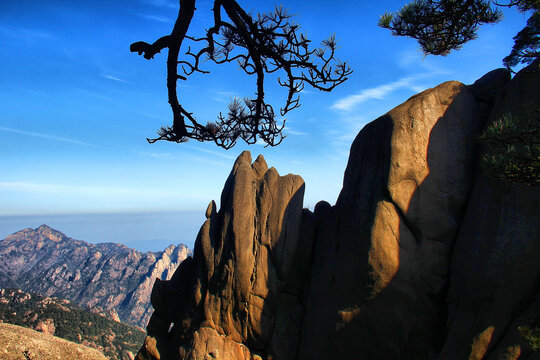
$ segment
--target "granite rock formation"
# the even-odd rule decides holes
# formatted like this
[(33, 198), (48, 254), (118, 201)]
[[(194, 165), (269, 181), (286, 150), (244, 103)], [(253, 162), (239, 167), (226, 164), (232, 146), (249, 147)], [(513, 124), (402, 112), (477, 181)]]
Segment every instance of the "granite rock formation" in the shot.
[(162, 252), (155, 253), (151, 252), (143, 253), (119, 244), (110, 243), (92, 244), (70, 238), (45, 225), (35, 229), (25, 229), (9, 236), (0, 242), (0, 288), (16, 288), (50, 297), (64, 298), (98, 313), (107, 314), (114, 318), (144, 328), (147, 324), (151, 313), (150, 296), (155, 278), (165, 279), (170, 278), (178, 266), (190, 253), (185, 245), (170, 246)]
[(196, 241), (194, 255), (182, 263), (169, 281), (156, 281), (151, 298), (155, 310), (147, 328), (148, 336), (138, 355), (139, 359), (439, 359), (533, 359), (535, 355), (519, 329), (540, 327), (539, 285), (540, 231), (540, 188), (531, 186), (504, 184), (482, 176), (477, 157), (481, 151), (477, 139), (481, 130), (504, 113), (520, 111), (525, 107), (540, 108), (540, 70), (538, 61), (510, 80), (510, 74), (504, 69), (493, 70), (469, 87), (453, 80), (424, 91), (367, 125), (353, 142), (341, 192), (335, 206), (321, 201), (312, 212), (302, 208), (303, 180), (295, 175), (280, 176), (259, 156), (254, 164), (246, 151), (237, 160), (223, 190), (219, 212), (212, 201)]

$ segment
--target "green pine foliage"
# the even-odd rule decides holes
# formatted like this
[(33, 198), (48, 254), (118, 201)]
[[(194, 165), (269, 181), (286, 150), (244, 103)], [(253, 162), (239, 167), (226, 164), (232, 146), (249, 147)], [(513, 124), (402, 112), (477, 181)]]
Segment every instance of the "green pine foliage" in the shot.
[(519, 329), (518, 330), (523, 337), (527, 340), (532, 351), (540, 351), (540, 327), (535, 327), (521, 326), (517, 328)]
[(510, 69), (520, 64), (531, 64), (536, 58), (540, 57), (540, 12), (536, 11), (529, 19), (526, 26), (514, 37), (514, 45), (510, 54), (502, 60), (506, 67)]
[(111, 359), (125, 359), (127, 351), (135, 354), (144, 341), (145, 333), (139, 328), (111, 320), (98, 314), (92, 313), (68, 301), (55, 298), (48, 298), (35, 294), (29, 294), (18, 290), (8, 289), (10, 290), (0, 289), (0, 322), (8, 323), (35, 329), (39, 322), (52, 318), (55, 328), (54, 335), (76, 343), (80, 343), (98, 349)]
[(415, 0), (403, 6), (396, 14), (386, 12), (379, 20), (379, 26), (391, 30), (393, 35), (400, 36), (406, 36), (417, 39), (425, 55), (447, 55), (453, 50), (459, 49), (467, 42), (477, 37), (478, 25), (497, 22), (502, 18), (502, 14), (499, 10), (491, 8), (490, 1), (482, 0), (441, 0), (437, 1), (427, 0)]
[(524, 118), (513, 114), (506, 114), (490, 125), (486, 128), (478, 139), (485, 144), (484, 152), (481, 156), (481, 165), (486, 173), (503, 181), (524, 183), (530, 185), (540, 185), (540, 119), (533, 114)]
[(476, 38), (479, 25), (495, 23), (502, 19), (502, 13), (497, 7), (516, 7), (521, 12), (532, 12), (526, 26), (514, 38), (514, 45), (512, 51), (503, 61), (504, 65), (510, 69), (520, 64), (529, 64), (540, 56), (540, 0), (508, 0), (504, 2), (484, 0), (413, 0), (394, 13), (388, 12), (380, 17), (379, 26), (391, 30), (393, 35), (410, 37), (416, 39), (426, 55), (448, 55), (451, 51), (460, 49), (465, 43)]

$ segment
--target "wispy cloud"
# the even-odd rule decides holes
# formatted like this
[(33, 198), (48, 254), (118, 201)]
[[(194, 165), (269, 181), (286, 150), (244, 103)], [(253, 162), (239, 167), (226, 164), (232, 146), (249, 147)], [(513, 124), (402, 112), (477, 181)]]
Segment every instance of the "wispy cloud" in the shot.
[(394, 91), (399, 89), (406, 88), (412, 89), (415, 86), (419, 76), (412, 76), (400, 79), (394, 82), (377, 86), (369, 89), (365, 89), (353, 95), (350, 95), (335, 102), (332, 106), (333, 109), (344, 111), (349, 111), (359, 104), (368, 100), (376, 99), (378, 100), (382, 99)]
[(178, 2), (173, 1), (169, 0), (142, 0), (143, 3), (158, 7), (173, 8), (178, 8)]
[(172, 154), (167, 152), (167, 153), (152, 152), (144, 151), (138, 151), (139, 155), (146, 157), (148, 157), (158, 159), (168, 159), (172, 158)]
[(100, 74), (100, 75), (102, 78), (115, 81), (129, 84), (130, 82), (126, 80), (110, 75), (106, 74)]
[(403, 68), (406, 68), (410, 66), (422, 66), (426, 57), (420, 49), (409, 49), (399, 53), (396, 60), (398, 65)]
[(96, 147), (95, 145), (74, 139), (43, 133), (33, 132), (0, 126), (0, 131), (2, 131), (14, 133), (27, 136), (37, 137), (50, 140), (85, 146)]
[(172, 23), (172, 20), (168, 18), (161, 16), (157, 15), (149, 14), (138, 13), (137, 15), (145, 19), (149, 20), (156, 21), (164, 23)]
[(40, 40), (53, 38), (52, 34), (48, 32), (40, 30), (35, 29), (31, 29), (23, 27), (8, 27), (0, 26), (0, 35), (21, 40), (28, 41)]
[[(229, 166), (229, 162), (235, 160), (235, 156), (230, 155), (223, 150), (223, 152), (210, 150), (202, 147), (190, 146), (187, 153), (184, 152), (182, 155), (168, 152), (147, 151), (139, 150), (135, 151), (141, 156), (157, 159), (178, 159), (184, 156), (189, 158), (198, 162), (202, 162), (209, 163), (214, 165), (219, 164), (221, 167), (223, 164), (219, 158), (228, 160), (225, 166)], [(193, 152), (193, 151), (197, 152), (212, 155), (203, 157), (188, 152)]]
[(50, 183), (38, 183), (22, 181), (17, 181), (13, 182), (0, 182), (0, 191), (12, 191), (36, 194), (41, 194), (50, 195), (61, 194), (62, 196), (95, 197), (126, 196), (137, 196), (146, 198), (169, 197), (194, 198), (199, 198), (197, 195), (184, 192), (186, 191), (172, 192), (168, 190), (140, 188), (121, 186), (97, 186), (77, 185)]
[(234, 160), (235, 158), (234, 156), (220, 152), (206, 149), (207, 148), (195, 147), (194, 146), (189, 149), (202, 152), (215, 156), (223, 158), (230, 160)]
[(219, 159), (215, 159), (211, 157), (197, 156), (198, 155), (188, 154), (183, 154), (183, 157), (192, 161), (196, 162), (200, 164), (206, 164), (227, 168), (229, 168), (233, 165), (228, 161), (219, 161)]
[(214, 101), (225, 103), (230, 103), (232, 99), (237, 98), (238, 98), (237, 94), (235, 92), (227, 91), (215, 91)]
[(405, 69), (411, 69), (418, 70), (419, 68), (424, 69), (430, 73), (430, 75), (445, 75), (453, 73), (448, 67), (441, 64), (441, 57), (431, 57), (427, 56), (419, 49), (411, 49), (400, 52), (396, 57), (396, 61), (398, 66)]
[(284, 131), (287, 135), (296, 135), (300, 136), (307, 135), (307, 133), (299, 131), (296, 131), (288, 127), (286, 127), (285, 126)]

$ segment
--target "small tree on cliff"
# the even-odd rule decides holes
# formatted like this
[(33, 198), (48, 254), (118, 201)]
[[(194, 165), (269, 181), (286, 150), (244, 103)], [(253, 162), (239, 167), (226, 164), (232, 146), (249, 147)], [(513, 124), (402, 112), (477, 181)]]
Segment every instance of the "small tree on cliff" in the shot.
[(467, 42), (476, 38), (479, 25), (498, 22), (502, 19), (502, 11), (492, 7), (492, 3), (498, 6), (515, 7), (522, 12), (533, 11), (526, 25), (514, 38), (514, 46), (510, 54), (503, 61), (506, 67), (510, 69), (521, 63), (530, 64), (540, 55), (540, 0), (511, 0), (507, 3), (503, 4), (486, 0), (415, 0), (403, 6), (397, 13), (386, 13), (379, 19), (379, 26), (391, 30), (393, 35), (411, 37), (417, 39), (425, 55), (448, 55), (451, 51), (459, 49)]
[[(226, 149), (233, 147), (239, 138), (252, 145), (259, 138), (270, 146), (278, 145), (283, 139), (282, 130), (285, 124), (278, 125), (273, 107), (265, 102), (264, 78), (266, 74), (282, 71), (286, 76), (278, 82), (289, 91), (284, 105), (279, 111), (282, 116), (300, 105), (298, 95), (306, 83), (319, 90), (329, 91), (346, 80), (351, 71), (348, 65), (335, 57), (336, 43), (334, 36), (322, 42), (322, 48), (310, 49), (310, 41), (299, 30), (299, 26), (291, 22), (291, 16), (280, 6), (272, 13), (253, 16), (247, 12), (234, 0), (213, 0), (213, 24), (202, 38), (195, 38), (187, 34), (195, 12), (196, 0), (180, 0), (179, 12), (171, 34), (163, 36), (151, 44), (142, 41), (131, 44), (130, 50), (151, 59), (163, 49), (168, 48), (167, 69), (168, 100), (173, 114), (173, 125), (160, 128), (157, 139), (146, 139), (151, 143), (160, 140), (183, 142), (193, 139), (200, 141), (211, 141)], [(236, 62), (245, 73), (256, 76), (256, 96), (242, 100), (235, 99), (229, 106), (227, 116), (220, 114), (217, 120), (203, 124), (178, 101), (177, 80), (185, 80), (194, 73), (208, 73), (200, 67), (203, 60), (209, 60), (217, 64)], [(184, 42), (192, 43), (186, 49)], [(194, 52), (192, 46), (200, 48)]]
[[(414, 0), (395, 13), (385, 13), (380, 19), (379, 26), (390, 29), (393, 35), (410, 37), (417, 39), (425, 55), (444, 55), (461, 48), (463, 44), (477, 37), (478, 25), (497, 22), (502, 18), (502, 14), (498, 9), (492, 8), (492, 2), (484, 0)], [(523, 118), (514, 114), (507, 114), (489, 125), (478, 139), (487, 145), (481, 157), (481, 165), (487, 173), (501, 180), (536, 185), (540, 185), (540, 111), (537, 104), (530, 104), (527, 115)], [(509, 70), (520, 64), (530, 64), (540, 56), (540, 0), (512, 0), (505, 4), (493, 3), (499, 6), (515, 6), (522, 12), (533, 11), (525, 27), (514, 38), (514, 45), (510, 54), (502, 60)]]

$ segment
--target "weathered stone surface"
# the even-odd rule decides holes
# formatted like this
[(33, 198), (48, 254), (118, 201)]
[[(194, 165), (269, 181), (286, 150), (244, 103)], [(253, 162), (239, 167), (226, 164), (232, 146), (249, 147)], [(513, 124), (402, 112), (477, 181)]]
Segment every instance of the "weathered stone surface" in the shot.
[(204, 310), (202, 326), (212, 327), (235, 342), (243, 342), (253, 349), (264, 351), (270, 339), (274, 325), (278, 301), (281, 295), (283, 282), (287, 279), (298, 240), (304, 187), (303, 179), (294, 175), (280, 176), (274, 168), (269, 169), (263, 157), (259, 156), (252, 165), (249, 152), (244, 152), (239, 156), (227, 181), (221, 197), (221, 208), (219, 212), (212, 215), (202, 227), (196, 244), (201, 246), (201, 253), (207, 272), (206, 277), (199, 280), (198, 288), (202, 289), (200, 302)]
[(147, 336), (144, 341), (144, 343), (142, 347), (134, 359), (139, 360), (159, 360), (162, 358), (159, 351), (157, 347), (157, 341), (155, 337), (151, 336)]
[(194, 332), (192, 342), (185, 347), (180, 349), (180, 358), (187, 360), (227, 359), (248, 360), (262, 360), (259, 356), (251, 354), (248, 348), (244, 345), (233, 340), (229, 337), (220, 334), (212, 328), (204, 327)]
[[(293, 175), (280, 176), (275, 168), (269, 168), (261, 155), (251, 165), (251, 154), (245, 151), (237, 159), (222, 193), (220, 210), (216, 211), (215, 203), (211, 202), (206, 212), (207, 219), (200, 229), (195, 246), (192, 265), (184, 266), (187, 260), (182, 263), (169, 282), (156, 282), (152, 298), (156, 308), (156, 321), (152, 315), (149, 331), (162, 328), (157, 318), (166, 319), (164, 312), (173, 305), (164, 304), (172, 298), (167, 292), (175, 291), (179, 294), (186, 294), (184, 305), (179, 305), (181, 295), (176, 302), (176, 307), (184, 307), (173, 318), (169, 317), (174, 323), (167, 340), (163, 334), (157, 334), (158, 345), (167, 348), (166, 358), (203, 359), (207, 358), (228, 359), (255, 359), (257, 355), (280, 351), (273, 348), (272, 340), (281, 337), (273, 329), (285, 321), (289, 313), (301, 317), (301, 307), (298, 307), (300, 292), (294, 289), (302, 286), (304, 279), (294, 278), (290, 270), (299, 270), (293, 261), (296, 257), (301, 263), (309, 262), (309, 256), (297, 252), (298, 244), (312, 241), (310, 236), (300, 236), (302, 216), (309, 216), (309, 211), (303, 215), (302, 205), (304, 189), (304, 182), (299, 176)], [(284, 292), (285, 287), (291, 288), (292, 295)], [(295, 349), (297, 344), (293, 342), (288, 348)], [(293, 333), (298, 338), (299, 327)], [(178, 289), (183, 282), (184, 292)], [(307, 275), (307, 269), (300, 269)]]
[(108, 313), (117, 319), (145, 328), (153, 309), (150, 305), (150, 295), (155, 278), (170, 279), (176, 268), (189, 254), (189, 250), (184, 245), (170, 246), (161, 253), (142, 253), (119, 244), (108, 243), (92, 244), (70, 238), (45, 225), (35, 229), (25, 229), (9, 236), (0, 242), (0, 287), (14, 287), (48, 296), (55, 296), (68, 299), (97, 313)]
[[(439, 359), (472, 358), (495, 359), (518, 350), (524, 359), (530, 351), (524, 338), (519, 335), (518, 326), (540, 326), (539, 286), (540, 280), (540, 187), (498, 182), (479, 173), (476, 180), (453, 253), (451, 282), (448, 298), (448, 335)], [(523, 116), (536, 116), (540, 122), (540, 114), (534, 112), (535, 104), (540, 104), (540, 70), (538, 61), (522, 71), (500, 92), (490, 120), (494, 121), (504, 114), (511, 113)]]
[(473, 180), (475, 138), (484, 120), (480, 116), (476, 99), (469, 88), (457, 82), (448, 82), (416, 95), (384, 116), (367, 125), (353, 143), (341, 193), (335, 208), (325, 208), (316, 243), (315, 259), (306, 308), (299, 354), (300, 359), (331, 358), (401, 359), (413, 355), (426, 358), (437, 346), (444, 323), (444, 295), (451, 251)]

